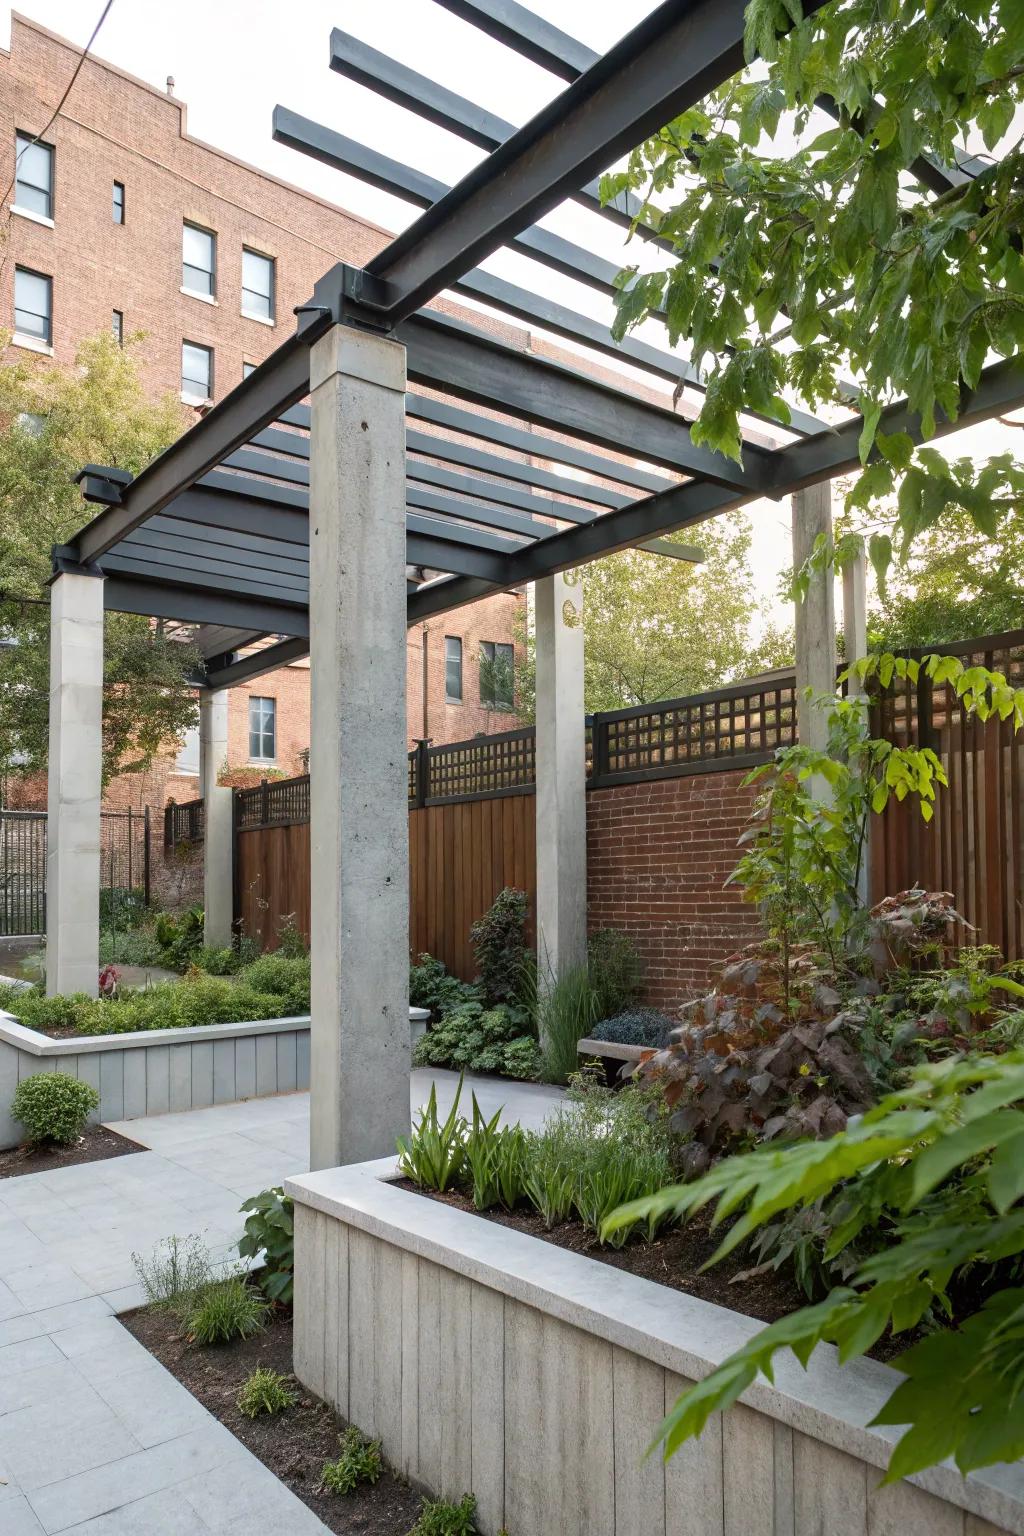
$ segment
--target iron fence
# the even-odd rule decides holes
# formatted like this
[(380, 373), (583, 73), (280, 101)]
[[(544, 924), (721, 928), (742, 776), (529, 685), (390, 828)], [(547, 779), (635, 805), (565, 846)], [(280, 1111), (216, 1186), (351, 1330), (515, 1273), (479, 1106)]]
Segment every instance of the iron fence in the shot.
[(164, 848), (167, 853), (183, 845), (193, 845), (202, 841), (204, 834), (204, 801), (199, 798), (194, 800), (180, 803), (172, 802), (165, 807), (164, 816)]
[(309, 774), (287, 780), (264, 781), (254, 788), (235, 791), (234, 809), (236, 829), (241, 831), (260, 826), (305, 822), (309, 821)]
[[(42, 934), (46, 927), (47, 817), (46, 812), (0, 810), (0, 936)], [(142, 811), (102, 812), (100, 820), (100, 917), (105, 926), (124, 926), (141, 907), (148, 904), (151, 896), (150, 819), (148, 808)]]

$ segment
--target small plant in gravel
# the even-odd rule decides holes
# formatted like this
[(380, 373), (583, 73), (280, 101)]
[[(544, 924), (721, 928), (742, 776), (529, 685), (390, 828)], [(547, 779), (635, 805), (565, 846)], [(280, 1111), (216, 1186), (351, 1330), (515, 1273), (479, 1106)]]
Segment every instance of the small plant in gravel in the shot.
[(280, 1187), (275, 1187), (247, 1200), (240, 1209), (248, 1213), (243, 1236), (238, 1245), (239, 1254), (244, 1259), (254, 1259), (262, 1252), (264, 1256), (264, 1265), (257, 1278), (264, 1293), (273, 1302), (289, 1304), (293, 1298), (294, 1262), (294, 1231), (293, 1202)]
[(407, 1536), (478, 1536), (474, 1520), (476, 1509), (475, 1495), (467, 1494), (457, 1503), (444, 1499), (432, 1500), (424, 1498), (419, 1518)]
[(43, 1072), (28, 1076), (18, 1084), (11, 1102), (11, 1116), (25, 1127), (28, 1140), (33, 1143), (50, 1141), (63, 1145), (73, 1144), (82, 1135), (89, 1114), (99, 1108), (99, 1093), (89, 1084), (65, 1073)]
[(199, 1236), (193, 1233), (184, 1239), (172, 1234), (158, 1243), (148, 1259), (133, 1251), (132, 1261), (149, 1305), (170, 1310), (182, 1327), (194, 1310), (201, 1295), (217, 1282), (209, 1251)]
[(377, 1483), (382, 1473), (383, 1467), (379, 1440), (369, 1440), (355, 1425), (349, 1425), (339, 1438), (340, 1454), (336, 1460), (325, 1462), (321, 1475), (322, 1488), (329, 1492), (344, 1495), (350, 1493), (362, 1482)]
[(271, 1306), (256, 1289), (247, 1284), (243, 1278), (236, 1275), (212, 1285), (200, 1292), (187, 1319), (186, 1332), (189, 1342), (204, 1346), (226, 1343), (250, 1337), (264, 1328)]
[(269, 1368), (257, 1367), (243, 1384), (237, 1399), (237, 1407), (244, 1416), (254, 1419), (262, 1415), (274, 1415), (293, 1406), (296, 1400), (296, 1394), (288, 1384), (288, 1377)]

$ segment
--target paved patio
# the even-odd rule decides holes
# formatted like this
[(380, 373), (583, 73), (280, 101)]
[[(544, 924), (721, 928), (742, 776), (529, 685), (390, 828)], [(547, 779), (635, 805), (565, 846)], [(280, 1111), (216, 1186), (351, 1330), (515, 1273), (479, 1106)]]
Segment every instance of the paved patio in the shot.
[[(327, 1528), (193, 1398), (115, 1319), (143, 1299), (130, 1255), (149, 1252), (162, 1237), (201, 1232), (217, 1257), (231, 1259), (242, 1226), (240, 1200), (307, 1167), (308, 1094), (295, 1094), (115, 1124), (114, 1128), (150, 1149), (137, 1155), (0, 1181), (0, 1532), (7, 1536), (74, 1531), (77, 1536), (244, 1536), (256, 1528), (299, 1536)], [(508, 1119), (538, 1127), (561, 1098), (556, 1088), (467, 1079), (488, 1114), (503, 1104)], [(457, 1079), (453, 1073), (436, 1072), (441, 1108), (449, 1106)], [(411, 1100), (419, 1105), (429, 1092), (430, 1073), (415, 1072)]]

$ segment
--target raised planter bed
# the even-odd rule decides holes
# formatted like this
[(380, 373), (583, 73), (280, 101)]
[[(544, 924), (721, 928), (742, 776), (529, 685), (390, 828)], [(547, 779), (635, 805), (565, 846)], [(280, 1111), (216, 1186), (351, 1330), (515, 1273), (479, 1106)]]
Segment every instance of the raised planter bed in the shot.
[(387, 1159), (294, 1178), (286, 1186), (296, 1203), (295, 1372), (305, 1385), (382, 1442), (386, 1457), (415, 1482), (451, 1498), (470, 1488), (477, 1495), (482, 1536), (495, 1536), (505, 1526), (517, 1536), (549, 1536), (554, 1530), (598, 1536), (986, 1536), (1024, 1536), (1024, 1467), (1000, 1466), (964, 1478), (945, 1464), (888, 1489), (878, 1486), (896, 1432), (866, 1427), (891, 1390), (892, 1369), (869, 1359), (840, 1368), (833, 1348), (819, 1346), (806, 1373), (791, 1356), (778, 1361), (775, 1386), (760, 1381), (668, 1464), (642, 1456), (662, 1416), (686, 1382), (701, 1378), (761, 1326), (746, 1317), (394, 1186), (396, 1162)]
[[(110, 1035), (55, 1039), (22, 1025), (9, 1014), (0, 1011), (0, 1150), (17, 1145), (23, 1131), (10, 1115), (11, 1098), (20, 1079), (41, 1071), (62, 1071), (90, 1082), (100, 1094), (100, 1107), (92, 1118), (95, 1122), (117, 1121), (308, 1089), (310, 1036), (308, 1015), (275, 1019)], [(422, 1009), (409, 1009), (412, 1031), (428, 1016)]]

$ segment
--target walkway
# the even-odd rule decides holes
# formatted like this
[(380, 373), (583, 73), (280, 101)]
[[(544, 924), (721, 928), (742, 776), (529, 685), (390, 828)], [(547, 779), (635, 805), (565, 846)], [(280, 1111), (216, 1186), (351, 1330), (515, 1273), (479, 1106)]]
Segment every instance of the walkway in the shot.
[[(217, 1257), (231, 1259), (241, 1227), (240, 1200), (307, 1168), (308, 1094), (296, 1094), (116, 1124), (114, 1128), (152, 1149), (142, 1154), (0, 1181), (0, 1532), (7, 1536), (74, 1531), (75, 1536), (248, 1536), (255, 1529), (301, 1536), (327, 1528), (223, 1427), (116, 1321), (115, 1314), (141, 1302), (131, 1252), (149, 1253), (162, 1237), (201, 1232)], [(488, 1114), (504, 1103), (508, 1118), (536, 1128), (561, 1098), (557, 1089), (480, 1079), (471, 1084)], [(442, 1109), (451, 1104), (455, 1075), (435, 1072)], [(429, 1090), (429, 1073), (413, 1074), (412, 1103), (421, 1103)]]

